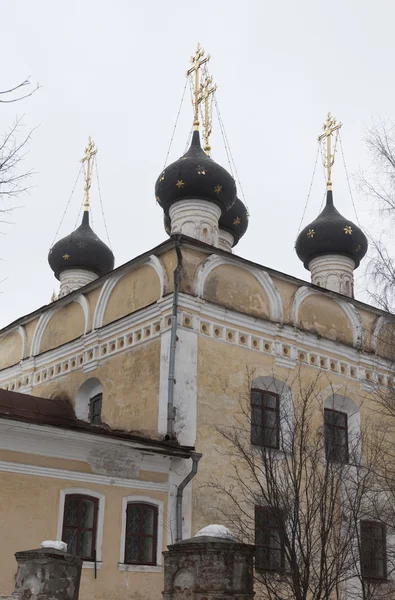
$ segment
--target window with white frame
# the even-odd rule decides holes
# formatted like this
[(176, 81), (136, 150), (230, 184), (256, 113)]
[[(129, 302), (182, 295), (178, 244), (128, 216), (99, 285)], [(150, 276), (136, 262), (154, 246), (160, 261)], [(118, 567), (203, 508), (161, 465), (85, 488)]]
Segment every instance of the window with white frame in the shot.
[(154, 571), (161, 570), (162, 548), (163, 503), (153, 498), (145, 496), (129, 496), (123, 498), (122, 511), (122, 527), (119, 570), (139, 570)]
[(57, 535), (57, 539), (67, 543), (69, 552), (82, 558), (84, 567), (95, 567), (100, 568), (102, 559), (102, 547), (104, 512), (105, 498), (103, 494), (84, 488), (70, 488), (61, 490), (60, 495)]
[(288, 385), (272, 376), (262, 376), (254, 379), (252, 383), (250, 400), (251, 402), (251, 444), (266, 448), (279, 449), (286, 452), (291, 446), (294, 417), (293, 399), (291, 390)]
[(334, 394), (324, 400), (324, 432), (326, 456), (329, 461), (355, 464), (359, 462), (361, 455), (360, 412), (359, 407), (354, 400), (340, 394)]

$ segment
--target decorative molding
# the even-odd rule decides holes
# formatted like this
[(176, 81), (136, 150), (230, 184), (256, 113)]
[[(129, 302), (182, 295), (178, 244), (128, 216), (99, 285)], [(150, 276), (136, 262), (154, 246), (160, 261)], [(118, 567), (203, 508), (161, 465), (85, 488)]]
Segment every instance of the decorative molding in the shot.
[(212, 253), (198, 268), (195, 280), (195, 292), (199, 297), (203, 297), (205, 281), (209, 274), (216, 268), (223, 265), (230, 265), (246, 271), (253, 275), (261, 286), (268, 298), (270, 307), (270, 320), (281, 323), (283, 322), (283, 309), (281, 297), (271, 278), (267, 272), (248, 265), (241, 265), (230, 257), (219, 256)]
[[(353, 305), (345, 300), (332, 297), (332, 300), (338, 304), (349, 320), (353, 334), (353, 341), (354, 347), (358, 348), (358, 349), (363, 347), (364, 339), (364, 331), (361, 319), (359, 313)], [(299, 327), (299, 309), (304, 300), (313, 295), (324, 296), (320, 291), (303, 286), (296, 291), (291, 311), (291, 322), (297, 327)]]
[(127, 504), (134, 502), (147, 503), (155, 506), (158, 508), (157, 531), (157, 544), (156, 555), (157, 563), (154, 567), (161, 567), (162, 563), (163, 541), (164, 517), (163, 506), (163, 502), (153, 497), (141, 495), (132, 495), (123, 497), (122, 502), (122, 518), (120, 544), (120, 560), (118, 564), (119, 570), (132, 571), (140, 571), (143, 569), (135, 567), (140, 567), (143, 565), (133, 565), (125, 564), (125, 548), (126, 526), (126, 516)]
[(96, 273), (83, 269), (68, 269), (61, 272), (59, 276), (60, 282), (60, 289), (59, 293), (58, 298), (64, 297), (76, 290), (83, 287), (98, 278), (98, 276)]
[(79, 303), (84, 313), (85, 321), (84, 333), (85, 335), (88, 331), (90, 326), (90, 307), (89, 303), (86, 298), (83, 294), (79, 295), (72, 300), (77, 303)]
[(22, 361), (26, 357), (27, 353), (27, 342), (28, 344), (26, 331), (24, 326), (18, 326), (17, 330), (22, 340), (22, 350), (21, 357)]
[[(101, 289), (94, 314), (93, 318), (92, 329), (97, 329), (102, 327), (106, 308), (111, 294), (118, 283), (129, 271), (125, 270), (107, 279)], [(158, 276), (160, 283), (160, 298), (162, 298), (165, 290), (168, 285), (167, 275), (162, 263), (159, 258), (154, 255), (151, 255), (148, 260), (144, 263), (136, 265), (136, 269), (145, 266), (151, 266), (155, 271)]]
[(40, 353), (40, 349), (41, 343), (42, 338), (47, 325), (52, 317), (60, 308), (60, 307), (50, 310), (49, 310), (41, 315), (38, 322), (33, 335), (30, 354), (31, 356), (35, 356)]
[(184, 200), (179, 200), (172, 205), (169, 210), (169, 215), (171, 223), (171, 234), (182, 234), (199, 240), (213, 246), (218, 246), (218, 225), (221, 214), (221, 208), (212, 202), (200, 199), (192, 198)]
[[(88, 495), (98, 499), (98, 511), (96, 537), (96, 555), (97, 563), (102, 564), (102, 551), (103, 531), (105, 504), (105, 495), (99, 492), (86, 488), (69, 488), (65, 489), (61, 489), (60, 492), (57, 529), (57, 535), (56, 540), (62, 540), (65, 497), (70, 494)], [(83, 568), (94, 568), (94, 562), (84, 561)]]
[(168, 483), (163, 483), (151, 482), (143, 480), (133, 479), (124, 479), (120, 478), (74, 471), (70, 471), (62, 469), (57, 469), (33, 465), (4, 461), (0, 461), (0, 472), (6, 472), (37, 476), (81, 482), (85, 484), (96, 484), (121, 487), (162, 492), (167, 493), (168, 489)]
[(389, 318), (385, 316), (380, 316), (376, 321), (372, 335), (371, 342), (372, 349), (376, 352), (377, 352), (378, 348), (378, 344), (379, 338), (382, 328), (386, 325), (392, 323), (393, 325), (394, 321), (393, 321)]

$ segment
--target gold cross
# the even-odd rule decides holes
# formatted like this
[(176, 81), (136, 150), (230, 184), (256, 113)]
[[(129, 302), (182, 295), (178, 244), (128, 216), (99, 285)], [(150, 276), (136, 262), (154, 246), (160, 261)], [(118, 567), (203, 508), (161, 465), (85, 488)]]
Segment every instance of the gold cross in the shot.
[(201, 101), (200, 92), (199, 78), (200, 74), (200, 69), (210, 58), (209, 54), (206, 58), (204, 55), (204, 51), (198, 42), (196, 53), (191, 57), (191, 61), (192, 66), (187, 72), (187, 77), (193, 73), (195, 74), (194, 89), (194, 97), (193, 101), (194, 111), (194, 130), (198, 130), (199, 128), (198, 108)]
[(342, 125), (342, 122), (336, 122), (336, 119), (332, 117), (331, 113), (329, 112), (326, 120), (323, 126), (324, 133), (321, 134), (318, 138), (318, 142), (323, 142), (324, 153), (324, 166), (327, 172), (327, 189), (330, 190), (332, 189), (331, 173), (332, 167), (334, 163), (334, 154), (331, 153), (331, 144), (332, 136), (334, 132), (339, 130)]
[(204, 80), (201, 85), (200, 90), (200, 95), (201, 101), (204, 101), (204, 111), (203, 132), (204, 142), (205, 140), (204, 150), (208, 156), (210, 156), (211, 148), (209, 144), (209, 138), (211, 134), (212, 130), (212, 109), (209, 103), (209, 99), (212, 94), (216, 91), (217, 87), (216, 85), (213, 85), (213, 77), (206, 72)]
[(91, 160), (98, 151), (90, 136), (88, 139), (88, 144), (85, 150), (85, 156), (81, 159), (81, 163), (87, 163), (87, 166), (85, 176), (85, 192), (84, 211), (89, 211), (89, 193), (91, 185)]

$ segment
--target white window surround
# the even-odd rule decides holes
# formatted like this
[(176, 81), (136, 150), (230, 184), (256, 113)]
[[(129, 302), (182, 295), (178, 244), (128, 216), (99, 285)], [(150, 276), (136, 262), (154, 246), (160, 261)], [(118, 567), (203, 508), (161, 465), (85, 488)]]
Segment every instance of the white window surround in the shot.
[(272, 376), (262, 376), (254, 379), (252, 383), (252, 389), (259, 389), (277, 394), (279, 395), (280, 427), (280, 436), (281, 434), (280, 446), (286, 447), (291, 444), (294, 419), (293, 394), (291, 390), (286, 383)]
[(76, 395), (75, 402), (75, 413), (77, 418), (85, 421), (89, 421), (89, 403), (91, 398), (99, 393), (103, 393), (103, 389), (100, 381), (96, 378), (90, 378), (81, 385)]
[[(85, 488), (69, 488), (60, 490), (59, 511), (58, 516), (57, 535), (56, 540), (62, 540), (64, 512), (65, 497), (70, 494), (88, 495), (98, 499), (98, 511), (97, 522), (96, 543), (96, 568), (100, 569), (102, 565), (102, 551), (103, 529), (104, 520), (105, 500), (104, 494)], [(95, 564), (93, 561), (83, 561), (83, 568), (88, 568), (95, 569)]]
[[(122, 502), (122, 515), (121, 526), (120, 549), (120, 561), (117, 568), (121, 571), (144, 572), (162, 572), (162, 550), (163, 528), (163, 502), (157, 499), (147, 496), (133, 495), (129, 496), (123, 497)], [(125, 549), (126, 527), (126, 516), (127, 504), (132, 502), (145, 503), (151, 504), (157, 506), (158, 510), (158, 518), (157, 525), (158, 529), (157, 534), (157, 547), (156, 551), (157, 563), (156, 565), (135, 565), (125, 563)]]
[(334, 410), (345, 413), (347, 416), (348, 432), (348, 449), (350, 458), (350, 462), (359, 462), (362, 452), (360, 430), (360, 409), (356, 403), (348, 397), (338, 394), (333, 394), (324, 400), (324, 409)]

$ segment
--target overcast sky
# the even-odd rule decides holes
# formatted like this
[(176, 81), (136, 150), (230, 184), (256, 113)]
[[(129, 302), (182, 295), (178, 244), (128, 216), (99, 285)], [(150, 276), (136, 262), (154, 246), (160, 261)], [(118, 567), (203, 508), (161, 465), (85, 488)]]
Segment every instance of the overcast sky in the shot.
[[(23, 168), (35, 170), (30, 194), (16, 201), (24, 206), (13, 213), (13, 226), (1, 225), (0, 247), (2, 288), (0, 322), (1, 326), (47, 303), (58, 284), (47, 262), (47, 255), (73, 187), (89, 134), (100, 148), (97, 158), (105, 215), (117, 266), (165, 240), (161, 208), (155, 204), (154, 185), (164, 163), (185, 81), (185, 72), (198, 41), (211, 56), (210, 67), (218, 87), (217, 98), (250, 213), (250, 228), (235, 250), (241, 256), (309, 281), (309, 276), (293, 250), (311, 179), (320, 129), (328, 111), (343, 122), (342, 142), (350, 175), (368, 163), (363, 141), (365, 128), (375, 117), (392, 118), (394, 113), (394, 3), (390, 0), (334, 0), (330, 3), (319, 0), (215, 0), (200, 3), (176, 0), (105, 0), (2, 0), (0, 30), (3, 52), (0, 89), (10, 88), (30, 74), (33, 85), (38, 81), (43, 88), (21, 103), (0, 106), (1, 131), (6, 131), (16, 116), (24, 114), (24, 131), (36, 127)], [(356, 220), (339, 151), (333, 175), (335, 205), (346, 217)], [(192, 121), (190, 98), (186, 95), (169, 160), (176, 160), (184, 151)], [(304, 224), (318, 215), (324, 190), (323, 171), (319, 164)], [(57, 239), (74, 229), (83, 198), (83, 183), (81, 179)], [(92, 186), (93, 221), (96, 232), (106, 241), (96, 182)], [(218, 124), (214, 119), (213, 158), (228, 169), (225, 150)], [(354, 192), (358, 215), (363, 227), (372, 227), (371, 206)]]

